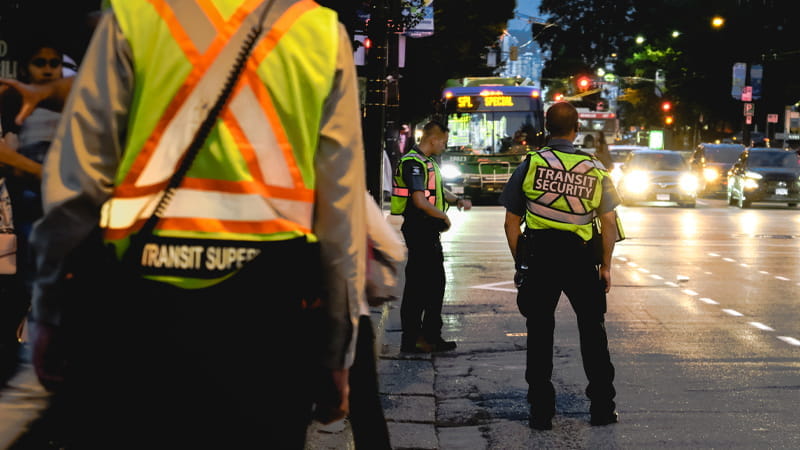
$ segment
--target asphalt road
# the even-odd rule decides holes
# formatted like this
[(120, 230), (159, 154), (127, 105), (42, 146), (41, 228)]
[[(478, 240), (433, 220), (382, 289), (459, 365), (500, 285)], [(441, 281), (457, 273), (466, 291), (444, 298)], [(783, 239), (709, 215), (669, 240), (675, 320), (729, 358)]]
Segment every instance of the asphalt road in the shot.
[[(512, 264), (503, 233), (504, 212), (500, 207), (482, 206), (467, 212), (450, 211), (454, 227), (443, 235), (448, 283), (444, 309), (445, 337), (459, 342), (457, 351), (432, 355), (399, 354), (399, 304), (374, 315), (381, 345), (380, 382), (393, 448), (470, 449), (565, 448), (800, 448), (800, 299), (800, 210), (783, 206), (759, 205), (746, 210), (730, 207), (722, 200), (701, 199), (695, 209), (671, 207), (623, 207), (619, 209), (628, 237), (616, 247), (607, 323), (621, 423), (605, 427), (590, 427), (575, 317), (563, 296), (557, 311), (554, 381), (557, 387), (557, 414), (552, 431), (530, 431), (525, 397), (525, 322), (516, 309)], [(345, 448), (342, 443), (327, 448)]]

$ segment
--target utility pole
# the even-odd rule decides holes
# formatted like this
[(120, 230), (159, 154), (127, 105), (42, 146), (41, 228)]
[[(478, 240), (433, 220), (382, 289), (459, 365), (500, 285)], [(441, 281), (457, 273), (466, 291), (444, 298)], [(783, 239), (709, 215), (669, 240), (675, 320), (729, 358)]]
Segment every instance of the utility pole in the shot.
[(382, 205), (383, 194), (382, 187), (383, 160), (386, 111), (386, 84), (388, 48), (388, 30), (386, 0), (373, 0), (370, 6), (370, 16), (367, 33), (371, 43), (367, 56), (365, 111), (365, 117), (363, 121), (363, 134), (364, 140), (367, 182), (367, 189), (378, 204)]

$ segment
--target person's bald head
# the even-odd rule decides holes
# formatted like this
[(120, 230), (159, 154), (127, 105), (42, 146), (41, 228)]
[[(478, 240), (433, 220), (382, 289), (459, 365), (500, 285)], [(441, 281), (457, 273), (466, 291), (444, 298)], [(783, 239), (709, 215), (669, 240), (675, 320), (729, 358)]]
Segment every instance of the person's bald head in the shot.
[(578, 113), (575, 107), (571, 104), (567, 102), (558, 102), (553, 105), (547, 110), (545, 120), (545, 126), (551, 137), (560, 138), (568, 137), (573, 133), (577, 131), (578, 125)]

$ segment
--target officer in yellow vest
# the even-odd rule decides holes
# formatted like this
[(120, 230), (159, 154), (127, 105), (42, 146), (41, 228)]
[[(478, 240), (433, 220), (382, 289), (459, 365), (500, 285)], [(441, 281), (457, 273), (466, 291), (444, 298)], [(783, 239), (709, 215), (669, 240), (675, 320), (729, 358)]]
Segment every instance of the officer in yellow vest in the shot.
[(440, 233), (449, 229), (451, 224), (446, 212), (449, 204), (466, 209), (471, 209), (471, 201), (455, 195), (444, 189), (438, 165), (434, 158), (445, 150), (449, 131), (445, 125), (437, 121), (431, 121), (424, 126), (420, 143), (412, 148), (401, 160), (394, 178), (391, 206), (392, 214), (403, 215), (404, 219), (401, 229), (408, 249), (408, 258), (406, 268), (406, 281), (401, 307), (401, 319), (402, 333), (401, 352), (425, 352), (454, 350), (457, 345), (454, 341), (445, 341), (441, 335), (443, 323), (441, 315), (446, 282)]
[[(589, 381), (586, 393), (591, 401), (591, 425), (606, 425), (618, 421), (615, 409), (614, 368), (610, 359), (604, 322), (606, 295), (611, 285), (611, 258), (618, 231), (615, 208), (621, 202), (605, 168), (588, 154), (576, 150), (572, 144), (579, 128), (578, 113), (570, 103), (562, 102), (553, 105), (546, 113), (546, 128), (551, 136), (547, 147), (530, 153), (526, 161), (515, 170), (501, 197), (501, 202), (506, 209), (505, 230), (510, 250), (516, 261), (519, 311), (527, 318), (527, 359), (526, 380), (529, 385), (528, 400), (531, 405), (530, 427), (541, 430), (551, 429), (555, 408), (555, 390), (552, 383), (554, 314), (561, 292), (565, 293), (576, 313), (579, 328), (583, 365)], [(592, 221), (599, 217), (602, 233), (602, 255), (598, 265), (589, 242), (592, 237)], [(521, 226), (526, 227), (521, 241)]]
[[(347, 369), (352, 363), (366, 266), (365, 181), (357, 83), (350, 38), (334, 12), (310, 0), (113, 0), (98, 25), (72, 89), (43, 172), (44, 218), (36, 224), (32, 239), (38, 265), (33, 302), (34, 363), (40, 380), (63, 400), (66, 437), (75, 448), (302, 448), (317, 391), (326, 393), (326, 404), (347, 412)], [(150, 240), (132, 259), (138, 270), (125, 276), (104, 258), (107, 252), (78, 252), (99, 223), (103, 238), (119, 258), (153, 211), (200, 125), (225, 84), (250, 32), (259, 21), (263, 26), (240, 77), (188, 171), (160, 214)], [(69, 293), (88, 292), (77, 299)]]

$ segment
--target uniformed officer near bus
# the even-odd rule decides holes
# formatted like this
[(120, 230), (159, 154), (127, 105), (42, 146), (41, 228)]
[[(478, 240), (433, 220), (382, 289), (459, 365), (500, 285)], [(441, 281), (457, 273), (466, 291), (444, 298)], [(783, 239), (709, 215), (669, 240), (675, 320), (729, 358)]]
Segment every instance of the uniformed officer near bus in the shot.
[[(517, 300), (518, 308), (527, 321), (527, 366), (525, 376), (529, 386), (530, 428), (542, 430), (551, 429), (555, 408), (555, 389), (552, 383), (555, 310), (562, 292), (567, 296), (577, 316), (583, 365), (589, 382), (585, 393), (591, 401), (591, 425), (606, 425), (619, 421), (615, 408), (614, 367), (611, 363), (604, 321), (607, 294), (611, 285), (611, 259), (614, 246), (621, 233), (615, 211), (620, 199), (604, 166), (588, 154), (576, 150), (572, 144), (579, 128), (578, 113), (571, 104), (561, 101), (547, 110), (545, 123), (550, 139), (547, 146), (529, 153), (527, 159), (515, 170), (500, 199), (506, 209), (505, 230), (509, 246), (516, 263)], [(599, 219), (602, 236), (602, 251), (592, 252), (592, 222)]]
[(395, 174), (391, 205), (392, 214), (405, 216), (401, 229), (408, 249), (405, 287), (401, 307), (402, 342), (401, 352), (433, 352), (454, 350), (457, 346), (454, 341), (445, 341), (441, 335), (443, 323), (441, 315), (446, 282), (440, 233), (449, 229), (451, 224), (446, 212), (449, 205), (454, 205), (461, 209), (471, 209), (471, 202), (444, 189), (438, 165), (434, 157), (442, 154), (446, 147), (449, 130), (445, 125), (437, 121), (431, 121), (424, 126), (421, 140), (402, 158)]

